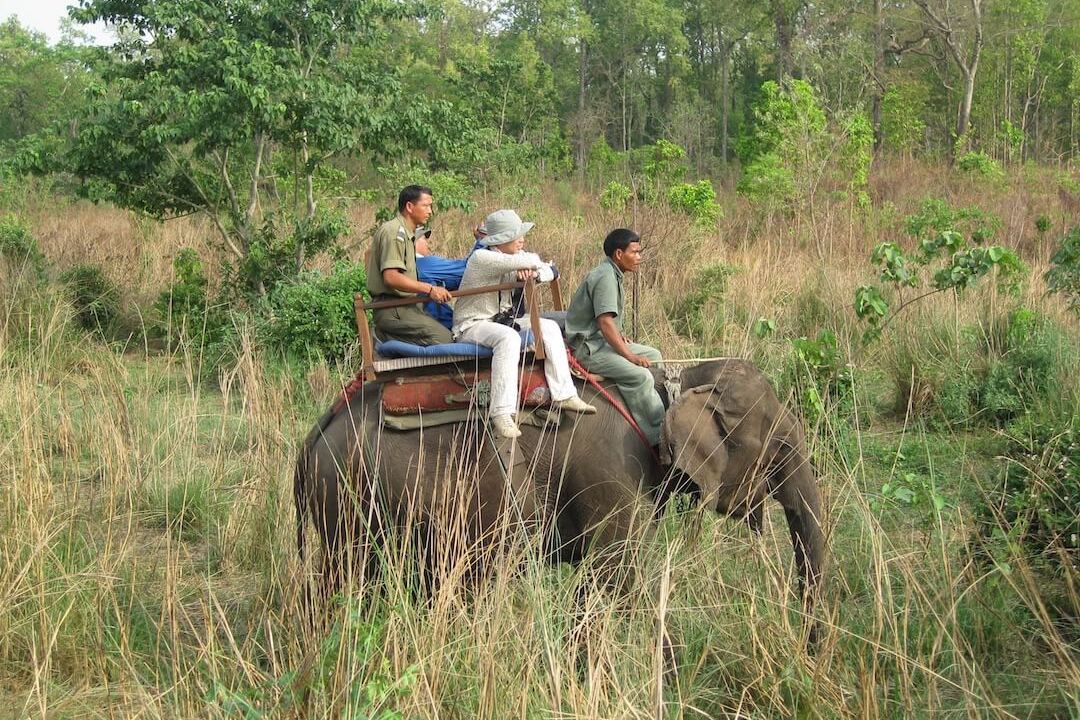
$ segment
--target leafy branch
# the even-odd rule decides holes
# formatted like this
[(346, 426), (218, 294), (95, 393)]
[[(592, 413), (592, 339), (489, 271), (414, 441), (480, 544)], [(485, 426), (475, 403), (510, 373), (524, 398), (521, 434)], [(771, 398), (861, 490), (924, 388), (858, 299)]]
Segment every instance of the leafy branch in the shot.
[[(931, 199), (924, 202), (920, 212), (907, 218), (907, 228), (918, 243), (914, 252), (906, 253), (897, 243), (887, 242), (877, 245), (871, 255), (871, 263), (878, 268), (879, 284), (863, 284), (855, 290), (854, 309), (857, 317), (868, 324), (863, 339), (868, 342), (878, 338), (905, 308), (928, 297), (948, 291), (960, 295), (993, 270), (997, 271), (998, 280), (1008, 289), (1015, 289), (1026, 267), (1014, 250), (998, 245), (984, 245), (1001, 223), (976, 208), (951, 209), (944, 201)], [(894, 308), (887, 299), (883, 288), (893, 290), (900, 301)], [(904, 298), (904, 289), (930, 288), (912, 297)], [(924, 273), (931, 273), (928, 281), (923, 279)]]

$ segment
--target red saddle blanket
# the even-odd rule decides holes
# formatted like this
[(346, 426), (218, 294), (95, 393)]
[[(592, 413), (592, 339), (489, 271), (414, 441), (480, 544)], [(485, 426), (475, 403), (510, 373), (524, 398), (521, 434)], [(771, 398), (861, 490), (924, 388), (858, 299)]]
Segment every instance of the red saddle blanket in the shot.
[[(490, 393), (491, 371), (486, 369), (473, 372), (397, 378), (383, 386), (381, 403), (384, 412), (393, 415), (411, 415), (426, 412), (466, 409), (472, 405), (487, 406)], [(519, 399), (523, 407), (537, 407), (551, 405), (551, 397), (542, 368), (520, 368)]]

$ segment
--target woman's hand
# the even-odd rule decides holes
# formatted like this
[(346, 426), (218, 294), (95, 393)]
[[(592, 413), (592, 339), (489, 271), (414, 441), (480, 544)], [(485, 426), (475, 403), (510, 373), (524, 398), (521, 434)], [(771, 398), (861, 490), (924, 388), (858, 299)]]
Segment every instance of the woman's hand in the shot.
[(536, 271), (529, 269), (517, 270), (517, 276), (518, 280), (523, 282), (535, 277), (536, 277)]

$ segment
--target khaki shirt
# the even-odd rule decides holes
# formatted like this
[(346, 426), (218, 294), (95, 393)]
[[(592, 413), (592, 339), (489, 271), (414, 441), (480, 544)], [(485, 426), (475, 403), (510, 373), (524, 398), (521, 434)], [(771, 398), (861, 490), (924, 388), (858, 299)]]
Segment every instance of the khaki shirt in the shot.
[(371, 295), (390, 295), (402, 297), (411, 297), (414, 293), (404, 292), (388, 287), (383, 280), (382, 274), (385, 269), (399, 269), (410, 279), (417, 281), (415, 245), (415, 232), (408, 229), (403, 217), (399, 214), (376, 229), (371, 249), (367, 255), (366, 266), (367, 289)]
[(566, 331), (569, 344), (576, 349), (585, 347), (593, 353), (606, 343), (596, 319), (603, 314), (613, 313), (616, 326), (621, 333), (623, 314), (623, 292), (622, 285), (623, 273), (609, 257), (590, 272), (576, 290), (569, 306), (566, 319)]

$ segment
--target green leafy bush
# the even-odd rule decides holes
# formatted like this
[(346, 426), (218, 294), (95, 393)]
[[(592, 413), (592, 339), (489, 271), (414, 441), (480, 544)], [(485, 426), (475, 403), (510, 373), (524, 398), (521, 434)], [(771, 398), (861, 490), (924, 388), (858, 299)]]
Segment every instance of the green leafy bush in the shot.
[(754, 121), (751, 131), (739, 139), (738, 153), (745, 170), (738, 186), (739, 192), (771, 209), (790, 209), (798, 202), (807, 199), (824, 166), (823, 158), (827, 156), (832, 139), (827, 130), (827, 119), (813, 86), (804, 80), (791, 80), (781, 85), (771, 80), (762, 85), (760, 98), (753, 108)]
[(1071, 309), (1080, 315), (1080, 224), (1072, 228), (1066, 236), (1062, 239), (1060, 247), (1056, 250), (1050, 261), (1051, 266), (1044, 276), (1050, 292), (1062, 295)]
[(980, 151), (971, 151), (958, 158), (957, 163), (958, 169), (966, 173), (979, 176), (986, 179), (996, 181), (1004, 179), (1004, 172), (998, 162), (984, 152)]
[(722, 315), (716, 306), (721, 301), (727, 289), (729, 277), (735, 272), (735, 268), (722, 263), (714, 263), (704, 267), (695, 274), (691, 286), (692, 290), (683, 297), (668, 303), (666, 308), (668, 317), (677, 333), (685, 337), (707, 343), (709, 339), (719, 334), (722, 320)]
[(59, 280), (65, 287), (74, 310), (74, 317), (78, 325), (83, 329), (104, 338), (111, 338), (118, 328), (121, 316), (119, 288), (103, 274), (100, 268), (90, 265), (81, 264), (68, 269), (60, 275)]
[(321, 210), (312, 217), (302, 217), (296, 220), (285, 214), (270, 218), (252, 240), (245, 258), (233, 267), (227, 269), (230, 277), (224, 286), (226, 297), (234, 306), (246, 301), (256, 301), (272, 291), (277, 284), (295, 278), (305, 260), (331, 248), (337, 239), (349, 230), (348, 220), (343, 213), (333, 210)]
[(836, 336), (832, 331), (823, 328), (814, 339), (801, 337), (791, 341), (792, 348), (782, 382), (794, 391), (803, 413), (809, 422), (815, 423), (833, 409), (842, 405), (850, 400), (853, 381), (851, 369), (839, 348)]
[(1050, 324), (1044, 317), (1024, 308), (1017, 308), (1007, 315), (1001, 327), (996, 330), (990, 344), (993, 354), (983, 384), (979, 391), (979, 407), (989, 418), (1000, 423), (1024, 413), (1051, 390), (1056, 364)]
[(155, 313), (155, 327), (172, 344), (182, 336), (191, 339), (199, 346), (210, 346), (220, 341), (231, 326), (223, 303), (212, 300), (209, 294), (208, 280), (198, 253), (194, 249), (186, 248), (179, 252), (173, 263), (175, 280), (171, 287), (160, 294), (154, 305)]
[(0, 217), (0, 258), (7, 262), (13, 268), (28, 268), (39, 274), (44, 271), (44, 257), (36, 240), (25, 223), (16, 214), (7, 214)]
[(1069, 571), (1076, 572), (1080, 567), (1080, 472), (1080, 415), (1072, 411), (1066, 415), (1044, 417), (1027, 415), (1010, 426), (996, 484), (987, 490), (986, 497), (978, 512), (980, 537), (985, 542), (1000, 542), (1003, 534), (1011, 543), (1056, 562), (1060, 560)]
[(711, 182), (707, 180), (702, 180), (694, 184), (684, 183), (671, 187), (668, 192), (668, 200), (672, 207), (685, 213), (694, 219), (695, 224), (703, 228), (715, 229), (717, 223), (722, 214), (722, 209), (716, 202), (716, 194)]
[(632, 189), (628, 186), (615, 180), (608, 183), (600, 197), (600, 206), (605, 209), (620, 211), (624, 209), (632, 194)]
[(867, 189), (869, 185), (869, 175), (873, 157), (874, 133), (870, 120), (863, 113), (853, 113), (842, 119), (842, 125), (845, 141), (841, 147), (840, 160), (840, 169), (847, 177), (847, 188), (861, 207), (869, 207), (870, 199)]
[(924, 139), (926, 124), (923, 119), (929, 99), (926, 87), (921, 83), (909, 81), (892, 82), (882, 98), (881, 113), (881, 129), (885, 145), (890, 149), (904, 153), (912, 153)]
[(328, 276), (314, 270), (291, 282), (279, 284), (269, 296), (263, 316), (257, 322), (259, 338), (268, 349), (304, 364), (320, 359), (334, 360), (341, 359), (356, 340), (354, 305), (354, 294), (366, 291), (366, 280), (363, 265), (338, 263)]

